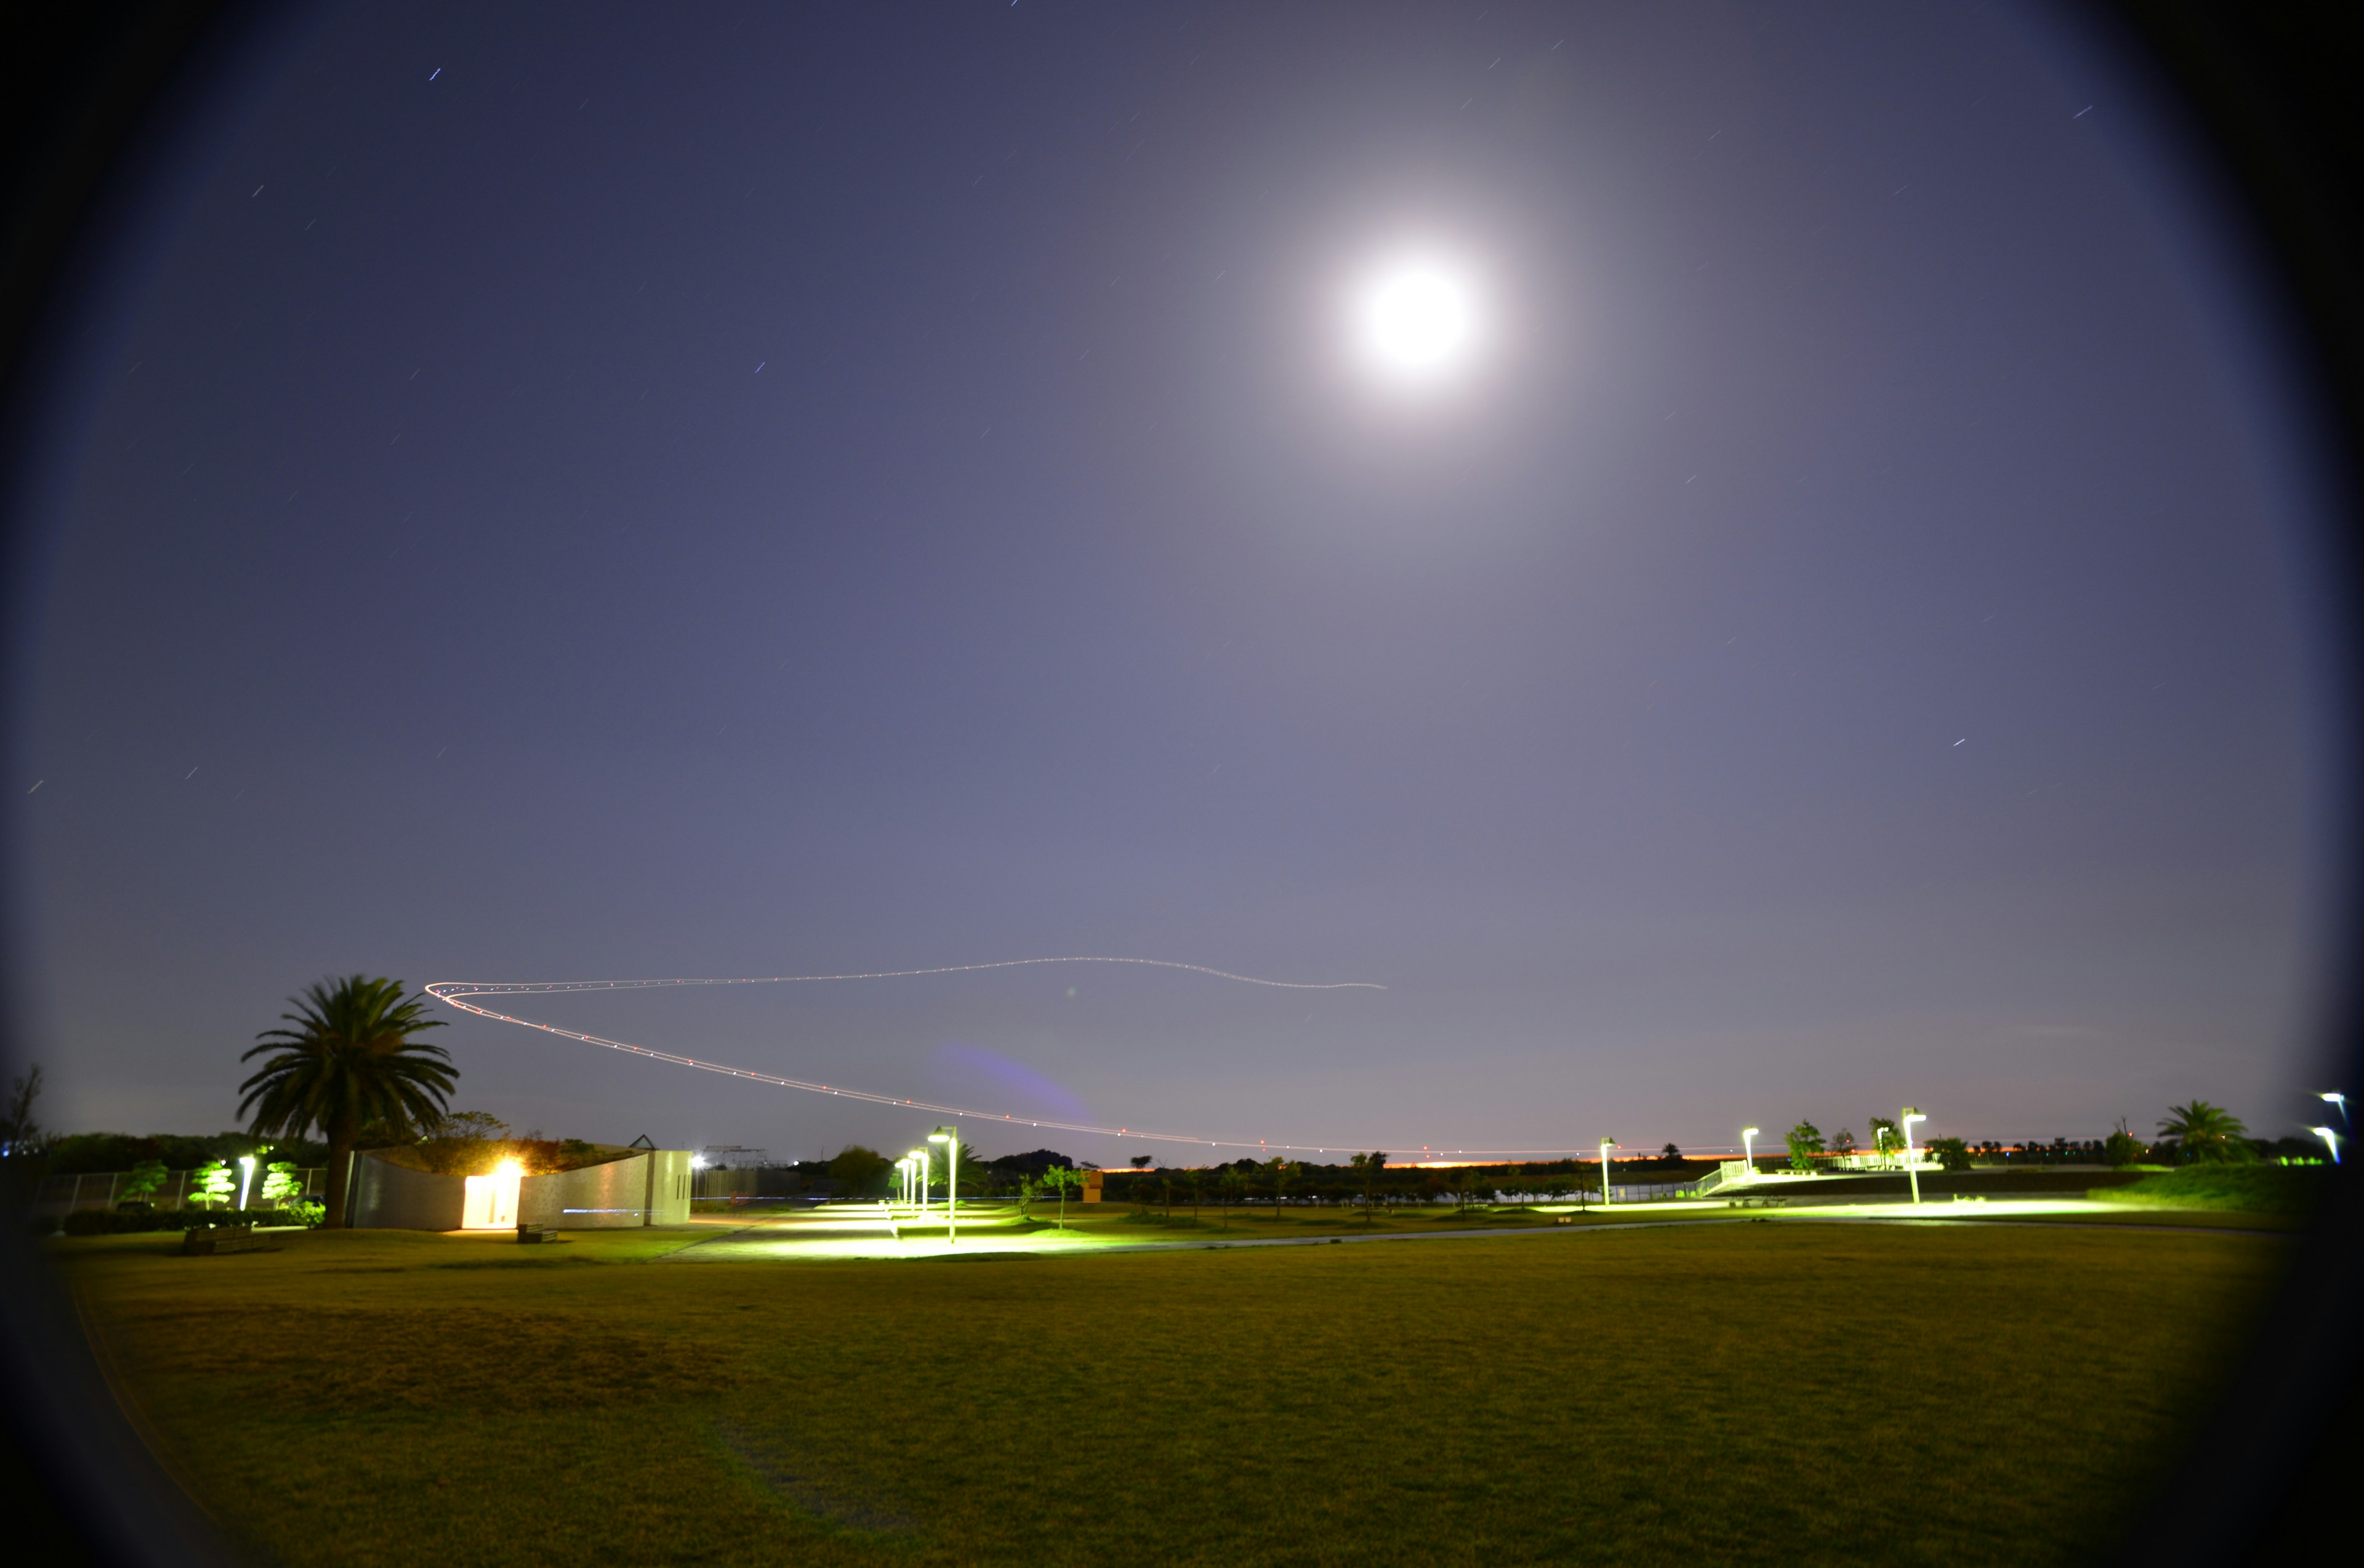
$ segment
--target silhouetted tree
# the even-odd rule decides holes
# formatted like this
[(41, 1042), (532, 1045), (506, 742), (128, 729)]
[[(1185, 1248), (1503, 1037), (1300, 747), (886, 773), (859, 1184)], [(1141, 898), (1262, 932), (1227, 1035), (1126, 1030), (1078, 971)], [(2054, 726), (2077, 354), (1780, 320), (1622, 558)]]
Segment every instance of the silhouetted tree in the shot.
[(358, 1133), (372, 1121), (407, 1131), (432, 1126), (441, 1117), (457, 1075), (443, 1050), (411, 1038), (444, 1021), (425, 1018), (422, 998), (406, 998), (402, 982), (354, 974), (338, 982), (318, 982), (291, 1001), (297, 1010), (281, 1016), (289, 1028), (262, 1031), (240, 1060), (268, 1055), (261, 1068), (241, 1084), (240, 1116), (254, 1111), (249, 1131), (255, 1136), (303, 1137), (310, 1128), (319, 1128), (329, 1145), (326, 1228), (343, 1228), (351, 1158)]
[(882, 1184), (894, 1164), (878, 1151), (863, 1145), (848, 1145), (830, 1161), (828, 1170), (835, 1190), (842, 1195), (864, 1195)]
[(1927, 1145), (1928, 1152), (1935, 1158), (1942, 1170), (1950, 1173), (1957, 1173), (1969, 1170), (1972, 1162), (1970, 1152), (1964, 1140), (1957, 1137), (1932, 1139)]
[(1377, 1183), (1388, 1157), (1383, 1151), (1351, 1155), (1349, 1164), (1362, 1173), (1366, 1226), (1370, 1221), (1375, 1208)]
[(1264, 1167), (1266, 1181), (1273, 1198), (1275, 1219), (1279, 1218), (1286, 1187), (1301, 1172), (1301, 1166), (1283, 1157), (1274, 1157)]
[(2216, 1163), (2242, 1162), (2255, 1158), (2255, 1151), (2247, 1144), (2246, 1125), (2225, 1109), (2197, 1098), (2184, 1106), (2170, 1106), (2170, 1115), (2158, 1125), (2163, 1140), (2172, 1144), (2182, 1161)]
[(2125, 1118), (2122, 1117), (2102, 1146), (2105, 1161), (2114, 1168), (2125, 1168), (2140, 1163), (2149, 1151), (2147, 1144), (2130, 1133)]

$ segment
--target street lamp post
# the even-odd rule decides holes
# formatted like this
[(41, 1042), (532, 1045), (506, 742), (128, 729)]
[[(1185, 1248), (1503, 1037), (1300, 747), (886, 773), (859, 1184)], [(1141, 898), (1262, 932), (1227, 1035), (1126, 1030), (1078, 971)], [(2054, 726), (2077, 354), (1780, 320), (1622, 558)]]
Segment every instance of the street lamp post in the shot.
[(1745, 1167), (1747, 1178), (1753, 1180), (1756, 1173), (1753, 1162), (1753, 1138), (1762, 1130), (1756, 1127), (1749, 1127), (1743, 1129), (1745, 1154)]
[(2325, 1143), (2335, 1165), (2341, 1163), (2338, 1146), (2341, 1136), (2336, 1130), (2326, 1126), (2319, 1126), (2309, 1129), (2315, 1135), (2322, 1139)]
[(1909, 1178), (1913, 1204), (1918, 1206), (1921, 1201), (1918, 1186), (1917, 1169), (1912, 1140), (1912, 1123), (1928, 1118), (1913, 1107), (1907, 1106), (1902, 1109), (1901, 1123), (1903, 1141), (1903, 1152)]
[(928, 1149), (923, 1145), (912, 1151), (909, 1158), (916, 1162), (919, 1180), (918, 1217), (923, 1222), (927, 1213), (928, 1192), (931, 1184), (930, 1156)]
[(2347, 1110), (2347, 1098), (2342, 1092), (2323, 1092), (2318, 1096), (2321, 1101), (2335, 1105), (2338, 1109), (2342, 1118), (2342, 1126), (2352, 1133), (2352, 1126)]
[(1610, 1150), (1618, 1146), (1614, 1140), (1603, 1139), (1600, 1144), (1604, 1207), (1609, 1207), (1613, 1201), (1611, 1186)]
[(928, 1136), (930, 1143), (945, 1143), (948, 1169), (948, 1199), (947, 1203), (948, 1245), (955, 1245), (957, 1239), (957, 1184), (958, 1142), (955, 1126), (941, 1126)]
[(253, 1174), (257, 1162), (256, 1157), (251, 1154), (240, 1156), (237, 1162), (241, 1171), (239, 1204), (240, 1210), (244, 1211), (248, 1207), (248, 1198)]

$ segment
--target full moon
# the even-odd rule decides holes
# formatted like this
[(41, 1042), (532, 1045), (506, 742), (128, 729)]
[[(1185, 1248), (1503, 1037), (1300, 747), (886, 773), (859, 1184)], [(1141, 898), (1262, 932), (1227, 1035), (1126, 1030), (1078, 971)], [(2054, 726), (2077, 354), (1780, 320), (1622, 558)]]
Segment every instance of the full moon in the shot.
[(1476, 285), (1465, 271), (1439, 258), (1401, 256), (1368, 272), (1352, 299), (1351, 328), (1361, 359), (1390, 383), (1409, 388), (1431, 386), (1450, 379), (1468, 363), (1479, 347), (1483, 326)]

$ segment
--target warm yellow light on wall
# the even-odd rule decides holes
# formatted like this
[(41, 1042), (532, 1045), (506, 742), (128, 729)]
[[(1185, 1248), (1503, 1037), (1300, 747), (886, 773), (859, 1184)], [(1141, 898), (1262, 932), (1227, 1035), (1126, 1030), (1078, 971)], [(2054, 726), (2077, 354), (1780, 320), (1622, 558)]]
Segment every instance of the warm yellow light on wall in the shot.
[(466, 1176), (463, 1222), (463, 1229), (513, 1229), (517, 1224), (522, 1167), (516, 1159), (501, 1160), (491, 1174)]

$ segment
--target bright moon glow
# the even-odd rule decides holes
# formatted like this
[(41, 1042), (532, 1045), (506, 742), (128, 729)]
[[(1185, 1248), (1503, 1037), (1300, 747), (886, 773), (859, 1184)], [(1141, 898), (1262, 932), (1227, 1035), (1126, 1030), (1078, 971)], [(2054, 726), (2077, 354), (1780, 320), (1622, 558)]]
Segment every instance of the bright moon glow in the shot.
[(1433, 258), (1405, 258), (1385, 265), (1369, 276), (1354, 299), (1353, 324), (1362, 356), (1390, 381), (1404, 386), (1429, 386), (1450, 378), (1468, 362), (1480, 344), (1482, 322), (1475, 286), (1463, 270)]

